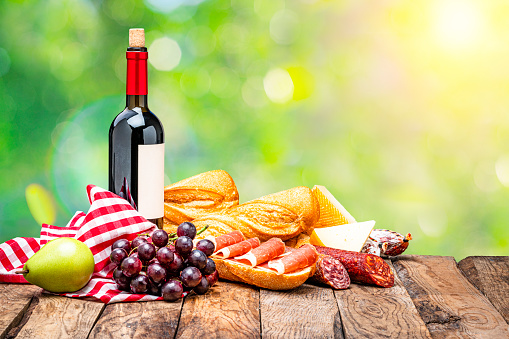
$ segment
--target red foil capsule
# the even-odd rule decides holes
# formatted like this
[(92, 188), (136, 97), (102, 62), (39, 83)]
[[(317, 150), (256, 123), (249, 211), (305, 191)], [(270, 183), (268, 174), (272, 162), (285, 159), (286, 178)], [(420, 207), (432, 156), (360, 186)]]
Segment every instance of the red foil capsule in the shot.
[(148, 52), (132, 51), (126, 51), (127, 65), (127, 71), (126, 94), (129, 95), (148, 95), (147, 84), (147, 66)]

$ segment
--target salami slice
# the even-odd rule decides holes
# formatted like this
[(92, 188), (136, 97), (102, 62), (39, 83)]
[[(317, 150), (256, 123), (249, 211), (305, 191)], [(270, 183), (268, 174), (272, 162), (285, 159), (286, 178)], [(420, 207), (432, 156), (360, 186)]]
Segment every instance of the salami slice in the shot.
[(289, 254), (277, 259), (272, 260), (268, 262), (268, 267), (277, 271), (278, 275), (279, 274), (289, 273), (315, 264), (318, 258), (318, 254), (315, 248), (311, 244), (306, 244), (296, 250), (290, 252)]
[(318, 260), (316, 264), (317, 269), (313, 277), (313, 280), (327, 285), (335, 289), (347, 289), (350, 284), (350, 278), (347, 271), (340, 261), (332, 256), (320, 254), (318, 257)]
[(394, 275), (390, 267), (381, 257), (371, 254), (342, 250), (319, 246), (314, 245), (318, 252), (318, 253), (332, 256), (340, 261), (346, 269), (352, 282), (356, 282), (376, 285), (384, 287), (392, 287), (394, 284)]
[(243, 234), (239, 231), (237, 230), (230, 233), (213, 238), (214, 237), (206, 237), (208, 238), (205, 238), (210, 240), (214, 243), (216, 252), (223, 248), (240, 242), (246, 239), (244, 238)]
[(252, 239), (245, 240), (235, 244), (228, 246), (217, 251), (214, 255), (218, 256), (224, 259), (232, 257), (239, 256), (245, 254), (254, 248), (260, 246), (260, 242), (258, 238), (250, 238)]
[(279, 238), (272, 238), (267, 241), (261, 244), (260, 246), (253, 249), (244, 255), (235, 257), (235, 259), (247, 264), (253, 267), (270, 260), (278, 256), (283, 254), (285, 251), (285, 243)]

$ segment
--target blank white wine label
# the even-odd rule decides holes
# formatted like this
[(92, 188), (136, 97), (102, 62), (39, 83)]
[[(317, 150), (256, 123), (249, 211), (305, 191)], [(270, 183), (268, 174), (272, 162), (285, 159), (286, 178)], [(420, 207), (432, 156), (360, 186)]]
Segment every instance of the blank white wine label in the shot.
[(164, 142), (163, 144), (143, 145), (138, 145), (138, 212), (147, 219), (152, 219), (161, 218), (164, 214)]

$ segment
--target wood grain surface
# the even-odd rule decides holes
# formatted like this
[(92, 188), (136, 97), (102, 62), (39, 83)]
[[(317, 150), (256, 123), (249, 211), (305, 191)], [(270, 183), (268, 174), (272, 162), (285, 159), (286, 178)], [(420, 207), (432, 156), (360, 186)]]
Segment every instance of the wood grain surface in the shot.
[(182, 300), (175, 302), (156, 301), (150, 302), (135, 302), (110, 304), (106, 306), (100, 318), (91, 332), (90, 338), (174, 338), (178, 324), (182, 304)]
[(484, 295), (472, 286), (459, 270), (453, 257), (425, 256), (402, 256), (394, 259), (393, 263), (400, 278), (405, 286), (417, 309), (427, 326), (429, 331), (434, 338), (464, 337), (471, 338), (509, 338), (509, 327), (503, 318)]
[(288, 291), (274, 291), (263, 289), (260, 290), (260, 300), (261, 330), (263, 338), (343, 338), (340, 316), (333, 292), (330, 288), (314, 286), (315, 285), (304, 284), (298, 288)]
[[(356, 284), (351, 284), (349, 289), (345, 290), (335, 290), (335, 294), (340, 312), (346, 338), (432, 338), (400, 279), (395, 275), (395, 285), (390, 288), (385, 288)], [(388, 260), (389, 265), (394, 273), (394, 268)]]
[(6, 336), (10, 329), (18, 325), (29, 306), (34, 294), (40, 290), (40, 288), (33, 285), (19, 284), (0, 284), (0, 300), (1, 304), (0, 321), (0, 338), (4, 338)]
[(104, 304), (100, 302), (92, 302), (74, 298), (70, 298), (46, 294), (39, 294), (34, 297), (38, 298), (38, 302), (26, 324), (20, 330), (16, 338), (71, 338), (75, 339), (87, 337), (95, 322), (101, 313)]
[(220, 281), (215, 285), (204, 295), (197, 295), (191, 294), (185, 299), (181, 314), (177, 336), (179, 338), (260, 338), (259, 293), (258, 289), (241, 283), (232, 283)]
[(458, 263), (459, 268), (472, 284), (478, 288), (490, 301), (509, 324), (509, 257), (495, 256), (486, 257), (474, 256), (465, 258)]

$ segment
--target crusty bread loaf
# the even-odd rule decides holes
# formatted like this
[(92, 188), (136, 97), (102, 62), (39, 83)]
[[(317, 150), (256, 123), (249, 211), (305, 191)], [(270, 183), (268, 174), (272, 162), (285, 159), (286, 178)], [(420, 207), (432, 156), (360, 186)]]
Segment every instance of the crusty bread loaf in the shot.
[(312, 228), (319, 218), (319, 207), (317, 199), (309, 188), (301, 186), (284, 191), (265, 196), (228, 209), (218, 213), (208, 214), (192, 221), (198, 230), (208, 224), (208, 229), (199, 236), (202, 238), (208, 235), (216, 237), (239, 229), (246, 238), (258, 237), (262, 242), (274, 237), (286, 240), (296, 236)]
[(168, 186), (164, 187), (164, 230), (170, 233), (175, 232), (178, 225), (183, 222), (193, 220), (207, 214), (211, 214), (226, 210), (233, 206), (239, 205), (239, 195), (235, 183), (229, 174), (222, 170), (215, 170), (196, 175)]
[(274, 290), (284, 290), (296, 288), (305, 282), (310, 277), (314, 275), (316, 268), (315, 264), (300, 270), (293, 272), (279, 275), (273, 270), (261, 267), (254, 267), (232, 260), (213, 257), (220, 278), (232, 281), (237, 281), (264, 288)]
[(304, 233), (303, 233), (286, 241), (285, 240), (285, 245), (289, 247), (295, 248), (299, 248), (304, 245), (306, 244), (310, 244), (310, 236)]

